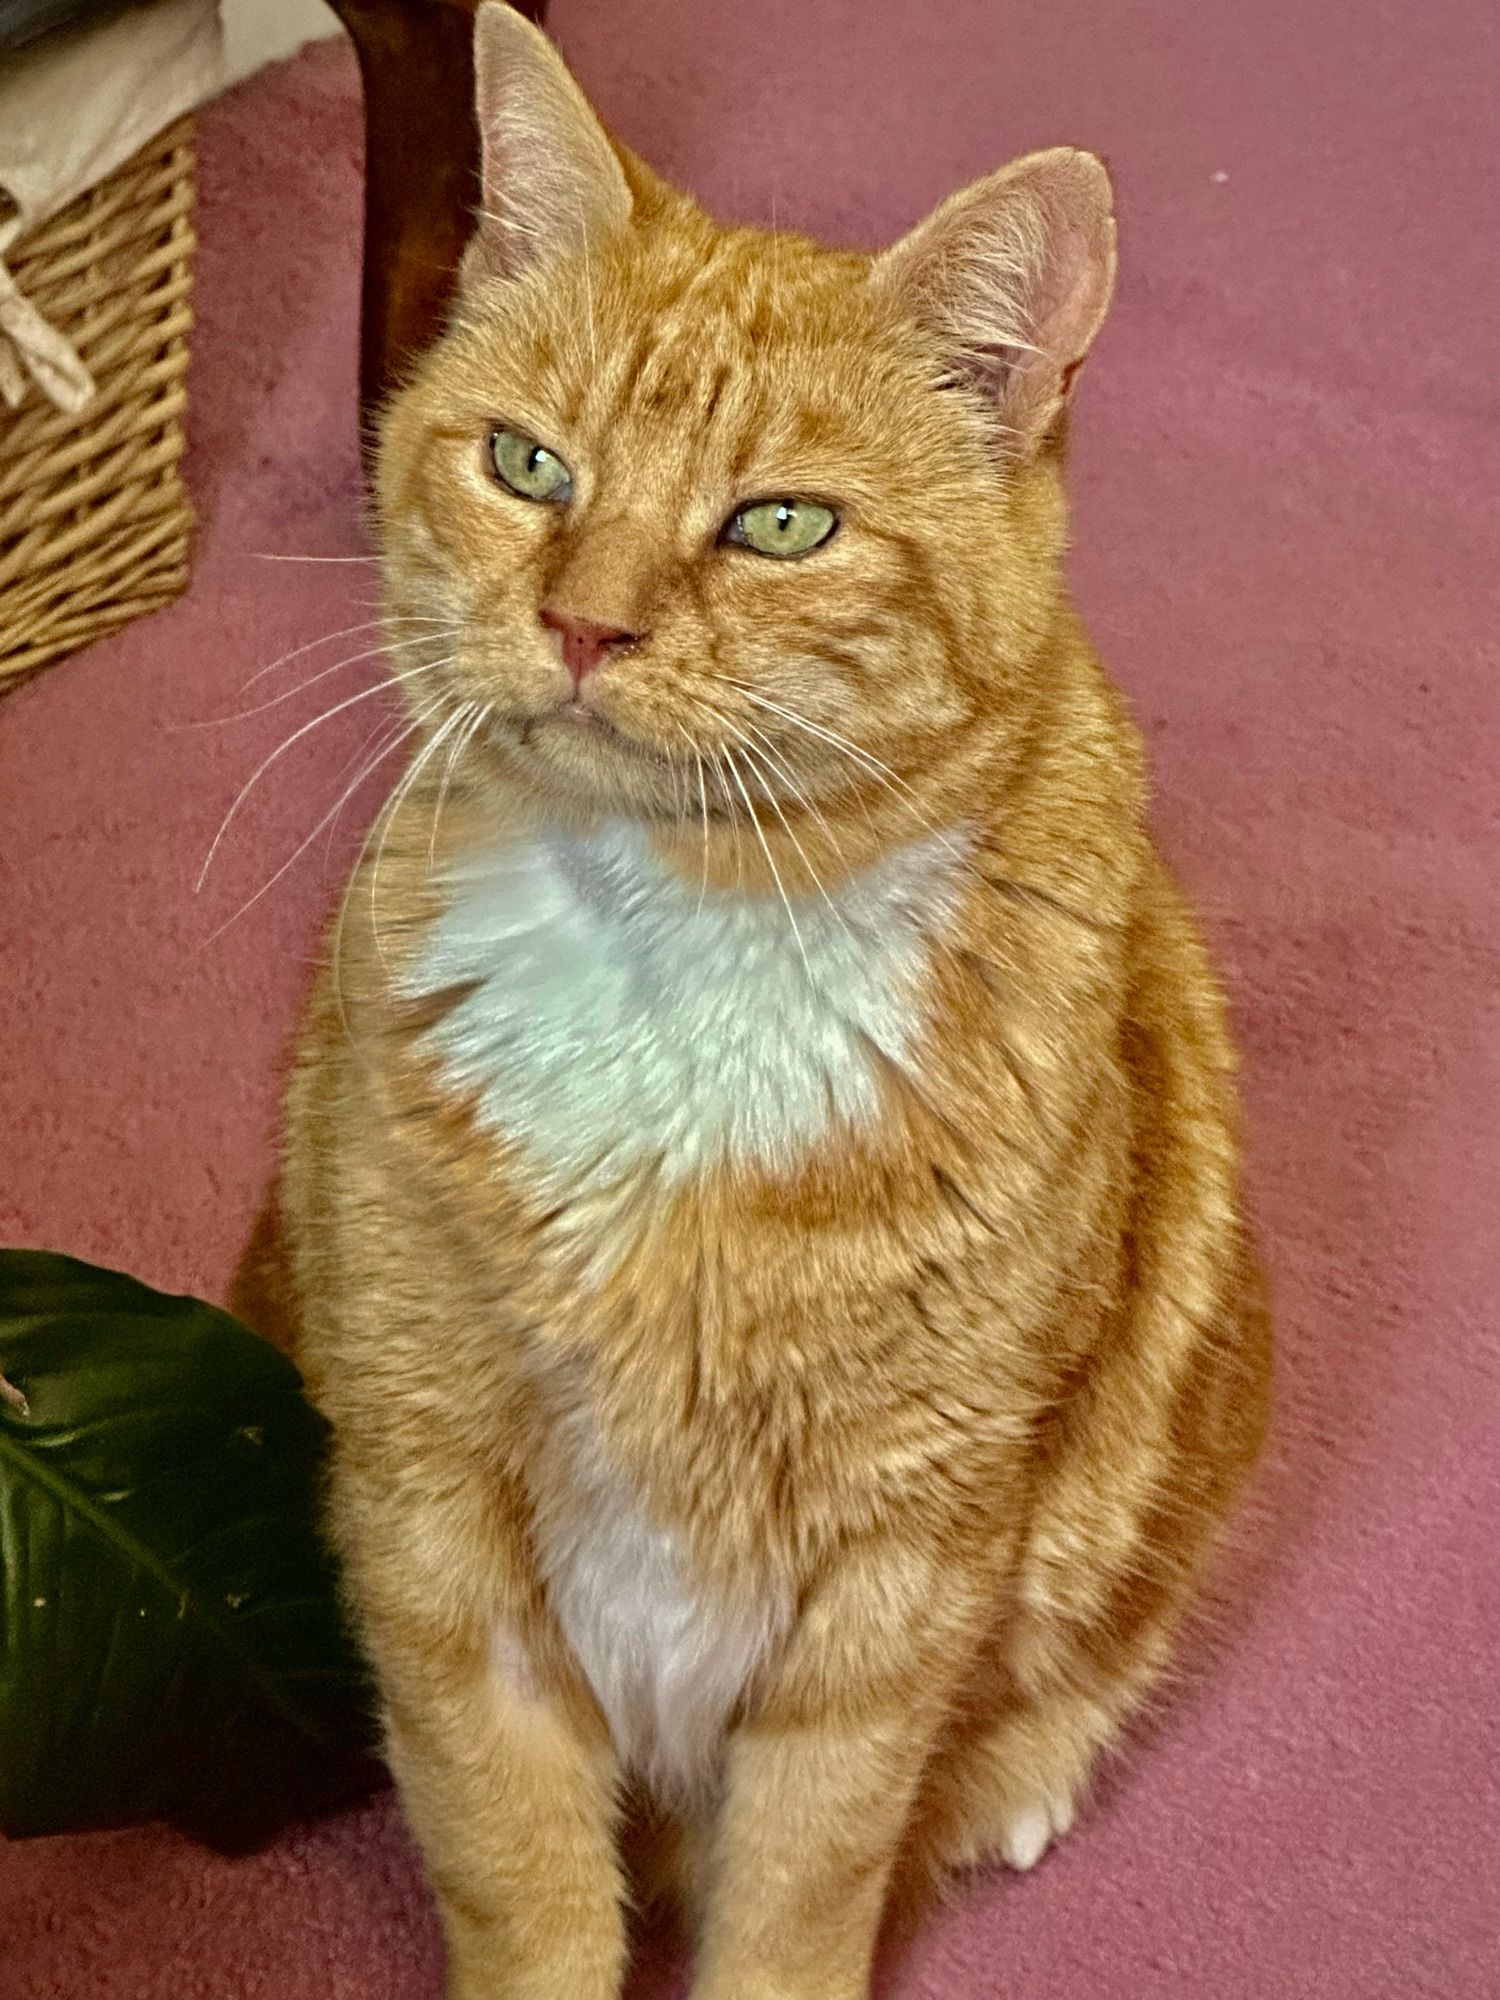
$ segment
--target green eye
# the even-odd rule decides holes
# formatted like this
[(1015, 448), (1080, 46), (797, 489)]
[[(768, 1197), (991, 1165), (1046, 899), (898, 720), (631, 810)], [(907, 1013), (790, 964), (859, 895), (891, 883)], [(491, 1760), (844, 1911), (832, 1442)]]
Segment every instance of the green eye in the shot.
[(831, 508), (813, 501), (786, 499), (757, 502), (735, 514), (724, 534), (726, 540), (766, 556), (782, 558), (803, 556), (828, 540), (838, 524), (838, 518)]
[(518, 496), (539, 502), (562, 502), (571, 497), (571, 475), (562, 460), (533, 438), (519, 431), (498, 427), (490, 433), (489, 450), (495, 471), (502, 483)]

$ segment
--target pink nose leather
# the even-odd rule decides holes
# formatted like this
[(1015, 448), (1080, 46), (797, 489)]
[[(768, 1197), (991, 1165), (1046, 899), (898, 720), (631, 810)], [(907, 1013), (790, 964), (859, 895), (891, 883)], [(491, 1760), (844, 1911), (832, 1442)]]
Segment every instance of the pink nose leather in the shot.
[(599, 664), (612, 648), (630, 643), (641, 636), (624, 629), (557, 610), (545, 605), (540, 612), (541, 623), (561, 635), (563, 663), (577, 687)]

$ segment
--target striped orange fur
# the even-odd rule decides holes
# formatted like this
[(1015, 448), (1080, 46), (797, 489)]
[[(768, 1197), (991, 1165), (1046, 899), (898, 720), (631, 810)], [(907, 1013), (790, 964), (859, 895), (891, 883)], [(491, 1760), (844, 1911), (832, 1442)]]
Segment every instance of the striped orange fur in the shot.
[[(1063, 443), (1075, 377), (1109, 301), (1115, 246), (1108, 176), (1087, 154), (1034, 155), (958, 196), (877, 258), (712, 221), (606, 138), (548, 43), (505, 8), (482, 8), (477, 32), (487, 197), (454, 324), (387, 416), (379, 477), (386, 582), (420, 751), (354, 884), (308, 1018), (290, 1108), (282, 1209), (301, 1362), (336, 1435), (330, 1518), (383, 1695), (391, 1760), (447, 1925), (453, 2000), (607, 2000), (621, 1989), (629, 1896), (675, 1894), (697, 1930), (696, 2000), (859, 2000), (883, 1919), (959, 1866), (993, 1858), (1026, 1867), (1073, 1822), (1094, 1767), (1161, 1672), (1213, 1537), (1263, 1434), (1268, 1336), (1239, 1207), (1233, 1058), (1215, 977), (1147, 832), (1141, 745), (1064, 595)], [(829, 508), (835, 532), (795, 560), (735, 539), (747, 505), (786, 500)], [(523, 469), (557, 493), (528, 498), (495, 472), (504, 431), (544, 447)]]

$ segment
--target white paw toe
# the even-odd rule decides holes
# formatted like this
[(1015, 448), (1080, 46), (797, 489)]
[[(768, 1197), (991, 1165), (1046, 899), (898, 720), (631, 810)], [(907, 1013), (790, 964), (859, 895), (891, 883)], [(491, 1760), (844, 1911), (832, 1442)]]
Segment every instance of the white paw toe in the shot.
[(1034, 1801), (1018, 1810), (1007, 1823), (1001, 1837), (1001, 1854), (1006, 1864), (1019, 1871), (1029, 1870), (1041, 1859), (1055, 1839), (1060, 1838), (1072, 1828), (1075, 1815), (1073, 1800), (1060, 1795), (1053, 1798)]

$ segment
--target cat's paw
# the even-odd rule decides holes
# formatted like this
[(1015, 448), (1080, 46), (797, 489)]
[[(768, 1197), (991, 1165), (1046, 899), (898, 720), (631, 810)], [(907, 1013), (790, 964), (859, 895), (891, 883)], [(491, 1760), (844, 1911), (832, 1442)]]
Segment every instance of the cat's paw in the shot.
[(1029, 1870), (1043, 1857), (1052, 1843), (1066, 1835), (1074, 1824), (1075, 1808), (1071, 1797), (1062, 1792), (1030, 1801), (1010, 1814), (1002, 1825), (999, 1844), (1001, 1857), (1007, 1865), (1019, 1871)]

